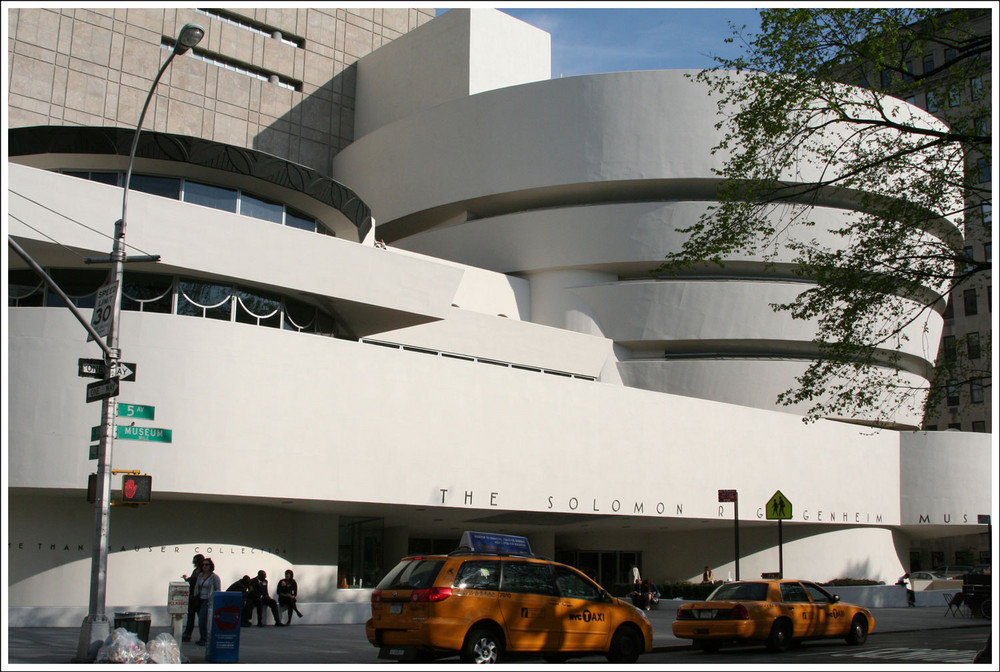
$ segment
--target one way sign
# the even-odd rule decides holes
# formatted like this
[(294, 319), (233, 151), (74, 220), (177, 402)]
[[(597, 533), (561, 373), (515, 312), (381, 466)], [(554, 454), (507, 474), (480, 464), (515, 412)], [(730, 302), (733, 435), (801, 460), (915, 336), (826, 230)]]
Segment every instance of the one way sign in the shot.
[[(92, 359), (82, 358), (78, 360), (78, 375), (81, 377), (86, 377), (102, 379), (106, 377), (107, 365), (103, 360), (97, 359)], [(130, 382), (136, 380), (136, 373), (137, 367), (136, 363), (119, 362), (112, 373), (110, 377), (118, 377), (121, 381)]]

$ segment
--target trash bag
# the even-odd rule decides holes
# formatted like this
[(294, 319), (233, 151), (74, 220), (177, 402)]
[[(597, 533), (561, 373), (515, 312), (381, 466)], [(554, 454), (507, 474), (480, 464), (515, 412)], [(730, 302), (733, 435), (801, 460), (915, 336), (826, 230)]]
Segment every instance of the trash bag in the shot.
[(110, 634), (105, 643), (99, 650), (95, 663), (147, 663), (149, 658), (146, 646), (136, 633), (130, 632), (124, 628), (117, 628)]
[(181, 664), (181, 656), (180, 649), (176, 641), (170, 633), (161, 633), (154, 639), (147, 644), (147, 648), (150, 662), (160, 664)]

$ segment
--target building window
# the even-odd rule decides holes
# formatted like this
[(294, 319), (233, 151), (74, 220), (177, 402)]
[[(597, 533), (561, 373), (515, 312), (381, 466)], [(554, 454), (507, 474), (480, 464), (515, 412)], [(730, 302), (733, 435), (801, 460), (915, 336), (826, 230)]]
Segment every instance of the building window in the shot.
[(991, 181), (991, 166), (989, 161), (984, 158), (977, 159), (978, 181), (982, 183)]
[(383, 577), (386, 571), (384, 552), (384, 518), (353, 518), (344, 516), (340, 518), (339, 528), (338, 571), (340, 579), (339, 584), (340, 588), (373, 588)]
[(912, 105), (916, 105), (916, 97), (912, 95), (904, 98), (904, 102), (905, 102)]
[(913, 61), (905, 61), (905, 71), (903, 75), (903, 80), (907, 82), (913, 81), (913, 74), (914, 70), (913, 65)]
[(242, 194), (240, 201), (240, 214), (275, 223), (282, 224), (283, 210), (282, 204), (269, 201), (253, 196), (246, 194)]
[(933, 425), (928, 425), (925, 427), (925, 431), (937, 431), (937, 425), (931, 424)]
[(991, 201), (986, 201), (982, 203), (981, 202), (980, 207), (981, 221), (984, 226), (988, 226), (992, 224), (992, 206)]
[(946, 390), (946, 402), (948, 406), (957, 406), (960, 402), (960, 390), (958, 385), (954, 384), (948, 384)]
[(970, 83), (971, 99), (975, 101), (981, 99), (983, 92), (983, 82), (982, 77), (977, 76), (977, 77), (970, 78)]
[(944, 320), (949, 320), (954, 318), (954, 304), (950, 297), (949, 297), (946, 303), (944, 312), (942, 316)]
[(940, 97), (938, 91), (928, 91), (926, 94), (926, 107), (927, 111), (933, 113), (939, 111), (940, 107)]
[(880, 74), (880, 81), (882, 88), (888, 88), (891, 84), (891, 74), (889, 70), (882, 70)]
[(932, 54), (924, 55), (922, 63), (922, 73), (925, 75), (929, 74), (935, 67), (935, 60), (933, 52)]
[(18, 270), (13, 270), (8, 272), (8, 307), (41, 307), (44, 302), (45, 289), (44, 284), (40, 277), (32, 271)]
[(122, 291), (122, 310), (142, 312), (169, 313), (173, 312), (173, 277), (131, 272), (125, 275)]
[(961, 91), (957, 88), (949, 88), (947, 93), (948, 103), (949, 107), (958, 107), (961, 103)]
[(859, 80), (859, 86), (862, 88), (869, 88), (870, 84), (868, 79), (867, 78), (864, 74), (862, 74)]
[(984, 399), (984, 395), (983, 384), (981, 380), (974, 380), (970, 382), (970, 397), (972, 403), (983, 403)]
[(236, 190), (186, 180), (183, 189), (183, 201), (233, 213), (237, 212), (238, 200), (238, 194)]
[(946, 63), (953, 60), (957, 57), (957, 50), (950, 48), (945, 49), (944, 55)]
[[(966, 259), (970, 261), (974, 261), (974, 252), (973, 247), (969, 246), (963, 248), (962, 256)], [(973, 268), (971, 264), (964, 264), (964, 272), (969, 273)]]
[(949, 423), (948, 425), (948, 429), (961, 430), (961, 423), (955, 422), (953, 423)]
[(973, 421), (972, 426), (972, 431), (974, 432), (985, 433), (986, 429), (985, 428), (985, 421), (979, 420), (977, 421)]
[(943, 336), (942, 343), (942, 355), (945, 362), (954, 362), (957, 358), (957, 349), (955, 336), (951, 335)]
[(978, 332), (973, 332), (967, 335), (967, 354), (969, 359), (977, 359), (981, 357), (980, 336)]
[(983, 244), (984, 250), (984, 256), (986, 262), (992, 262), (992, 246), (991, 242), (987, 242)]
[(978, 305), (976, 288), (965, 290), (963, 295), (965, 315), (970, 316), (978, 314)]
[(137, 175), (133, 174), (130, 178), (129, 183), (129, 189), (176, 200), (180, 200), (181, 186), (181, 181), (177, 178), (162, 177), (146, 175)]

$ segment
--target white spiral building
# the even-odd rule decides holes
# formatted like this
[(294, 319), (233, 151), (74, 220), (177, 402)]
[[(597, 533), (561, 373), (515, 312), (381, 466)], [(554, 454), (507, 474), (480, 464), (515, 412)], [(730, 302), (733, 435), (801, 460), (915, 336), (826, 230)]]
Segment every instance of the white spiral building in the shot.
[[(153, 474), (153, 502), (140, 509), (113, 508), (108, 576), (108, 608), (143, 609), (163, 620), (167, 589), (198, 552), (213, 556), (224, 585), (262, 568), (274, 577), (293, 567), (307, 622), (362, 621), (371, 587), (404, 553), (451, 549), (465, 529), (525, 534), (536, 551), (579, 566), (615, 591), (635, 564), (657, 582), (694, 579), (708, 563), (719, 577), (777, 571), (776, 533), (763, 508), (779, 489), (794, 508), (784, 530), (784, 573), (821, 581), (842, 577), (893, 581), (910, 566), (909, 540), (980, 532), (976, 516), (991, 512), (992, 466), (988, 435), (881, 430), (830, 420), (806, 425), (794, 408), (775, 407), (775, 398), (815, 354), (812, 327), (771, 310), (804, 287), (789, 274), (763, 272), (759, 259), (733, 259), (720, 274), (665, 278), (648, 273), (682, 241), (678, 232), (712, 204), (716, 104), (683, 72), (654, 71), (549, 79), (549, 35), (492, 10), (451, 10), (359, 59), (352, 144), (331, 154), (330, 169), (176, 127), (170, 120), (185, 83), (214, 75), (211, 62), (177, 60), (164, 114), (142, 135), (129, 211), (129, 253), (161, 255), (161, 261), (127, 266), (121, 333), (123, 360), (137, 364), (136, 381), (124, 383), (119, 402), (155, 406), (155, 421), (134, 422), (172, 430), (170, 444), (116, 440), (112, 466)], [(97, 404), (86, 404), (77, 360), (101, 356), (69, 312), (11, 252), (8, 256), (8, 623), (78, 625), (87, 608), (94, 507), (86, 499), (89, 429), (100, 421)], [(21, 114), (8, 132), (8, 232), (85, 309), (107, 275), (82, 261), (107, 254), (132, 132), (101, 125), (52, 124)], [(942, 327), (935, 321), (905, 354), (906, 375), (925, 377)], [(718, 501), (721, 488), (737, 490), (741, 547), (733, 548), (735, 506)], [(834, 227), (851, 206), (830, 200), (816, 217)], [(900, 417), (899, 427), (916, 426), (920, 418)]]

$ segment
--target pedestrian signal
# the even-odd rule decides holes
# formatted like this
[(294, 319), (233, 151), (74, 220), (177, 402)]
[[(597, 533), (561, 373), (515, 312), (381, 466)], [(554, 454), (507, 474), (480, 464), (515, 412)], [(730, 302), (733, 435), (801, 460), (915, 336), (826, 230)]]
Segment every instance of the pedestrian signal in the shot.
[(149, 475), (126, 475), (123, 479), (122, 484), (121, 499), (122, 503), (149, 503), (151, 500), (151, 483), (152, 477)]

